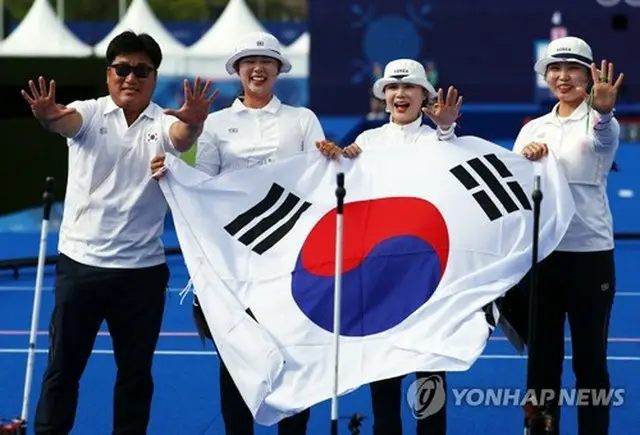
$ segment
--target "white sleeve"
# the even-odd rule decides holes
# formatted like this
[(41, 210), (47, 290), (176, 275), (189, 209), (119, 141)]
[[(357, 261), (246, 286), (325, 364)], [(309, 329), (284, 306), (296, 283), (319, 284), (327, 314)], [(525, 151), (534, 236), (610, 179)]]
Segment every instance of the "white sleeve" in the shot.
[[(356, 137), (356, 138), (353, 143), (354, 143), (359, 146), (357, 147), (363, 148), (361, 147), (366, 146), (366, 134), (367, 130), (366, 130), (362, 132)], [(347, 146), (350, 145), (352, 144), (348, 144)]]
[(94, 99), (89, 100), (76, 100), (66, 106), (75, 109), (82, 119), (82, 125), (76, 134), (71, 138), (67, 142), (69, 145), (80, 142), (83, 136), (91, 125), (94, 117), (96, 115), (98, 106), (98, 101)]
[(161, 120), (162, 132), (163, 138), (162, 136), (163, 151), (176, 155), (181, 154), (175, 148), (170, 136), (170, 129), (173, 123), (178, 122), (177, 118), (173, 116), (165, 114), (161, 114)]
[(436, 131), (436, 136), (437, 140), (448, 140), (452, 139), (456, 137), (455, 133), (455, 129), (457, 124), (454, 122), (450, 127), (450, 128), (446, 130), (442, 130), (439, 126), (437, 126)]
[(614, 116), (613, 112), (602, 114), (595, 112), (595, 114), (592, 130), (594, 141), (595, 151), (598, 153), (608, 153), (617, 149), (619, 142), (620, 127), (618, 122)]
[(530, 143), (531, 121), (522, 127), (514, 143), (512, 150), (516, 153), (521, 154), (524, 147)]
[(304, 119), (303, 129), (304, 133), (303, 148), (302, 146), (303, 151), (313, 150), (317, 141), (325, 140), (325, 135), (322, 127), (316, 115), (310, 110), (305, 108), (304, 111), (307, 115)]
[(194, 167), (198, 170), (213, 176), (219, 175), (221, 168), (221, 156), (215, 138), (215, 134), (208, 131), (205, 123), (205, 128), (200, 136), (198, 140)]

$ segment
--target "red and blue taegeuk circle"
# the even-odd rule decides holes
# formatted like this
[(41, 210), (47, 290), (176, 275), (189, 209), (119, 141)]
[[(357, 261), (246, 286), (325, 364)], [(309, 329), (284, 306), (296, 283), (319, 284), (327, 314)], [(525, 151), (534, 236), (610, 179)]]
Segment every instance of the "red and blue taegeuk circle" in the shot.
[[(438, 287), (447, 265), (449, 254), (449, 232), (444, 218), (436, 206), (424, 199), (409, 197), (392, 197), (348, 203), (344, 205), (341, 316), (341, 335), (359, 337), (380, 333), (397, 326), (428, 301)], [(314, 323), (326, 331), (333, 332), (336, 223), (336, 208), (324, 215), (311, 230), (301, 248), (292, 276), (292, 296), (300, 310)]]

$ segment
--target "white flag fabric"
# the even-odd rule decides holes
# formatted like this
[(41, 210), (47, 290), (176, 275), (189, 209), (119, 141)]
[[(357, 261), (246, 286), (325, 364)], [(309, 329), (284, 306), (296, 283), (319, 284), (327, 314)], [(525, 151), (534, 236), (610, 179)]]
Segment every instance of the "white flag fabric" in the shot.
[(341, 395), (371, 382), (419, 371), (465, 371), (481, 356), (495, 323), (495, 310), (483, 310), (521, 280), (530, 268), (532, 256), (533, 217), (531, 197), (535, 173), (541, 176), (542, 201), (539, 240), (540, 260), (550, 254), (561, 240), (575, 211), (571, 194), (557, 162), (551, 157), (535, 164), (506, 149), (477, 137), (463, 137), (448, 141), (425, 138), (410, 146), (372, 142), (356, 160), (329, 161), (314, 150), (280, 162), (210, 177), (167, 155), (165, 176), (160, 183), (171, 210), (183, 255), (201, 306), (220, 355), (258, 423), (269, 425), (333, 396), (333, 307), (336, 225), (336, 174), (343, 171), (345, 180), (344, 228), (339, 389)]

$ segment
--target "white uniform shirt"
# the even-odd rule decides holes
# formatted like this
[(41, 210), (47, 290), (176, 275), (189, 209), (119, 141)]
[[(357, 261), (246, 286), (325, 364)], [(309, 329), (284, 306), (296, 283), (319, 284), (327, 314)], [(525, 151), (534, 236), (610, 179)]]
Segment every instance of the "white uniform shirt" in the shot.
[(59, 252), (74, 260), (90, 266), (113, 268), (129, 268), (148, 267), (165, 262), (164, 248), (160, 238), (163, 230), (165, 215), (168, 207), (157, 182), (151, 178), (150, 161), (159, 152), (178, 154), (173, 147), (169, 135), (169, 127), (177, 119), (164, 114), (160, 107), (152, 102), (132, 125), (128, 126), (122, 109), (117, 106), (109, 95), (96, 100), (76, 101), (69, 105), (81, 114), (83, 121), (82, 127), (74, 137), (68, 140), (68, 178), (65, 203), (59, 238)]
[(237, 98), (231, 107), (210, 114), (198, 142), (195, 168), (213, 176), (226, 172), (274, 162), (315, 148), (315, 142), (326, 139), (317, 116), (310, 109), (282, 104), (276, 96), (264, 108), (258, 109), (248, 108)]
[(552, 153), (559, 161), (570, 186), (576, 206), (576, 213), (564, 238), (558, 247), (558, 251), (588, 252), (614, 249), (612, 217), (607, 196), (607, 178), (619, 145), (619, 124), (612, 114), (601, 115), (594, 110), (590, 110), (584, 101), (569, 117), (561, 118), (557, 115), (557, 106), (549, 113), (531, 121), (523, 127), (516, 140), (513, 150), (518, 153), (531, 142), (546, 143)]
[(361, 148), (366, 147), (369, 140), (373, 137), (378, 137), (383, 134), (388, 137), (388, 143), (411, 144), (416, 143), (420, 137), (434, 134), (440, 140), (445, 140), (453, 137), (455, 129), (452, 127), (446, 132), (442, 132), (439, 128), (435, 129), (423, 123), (422, 117), (419, 117), (410, 124), (402, 125), (390, 122), (379, 127), (367, 130), (359, 134), (354, 142)]

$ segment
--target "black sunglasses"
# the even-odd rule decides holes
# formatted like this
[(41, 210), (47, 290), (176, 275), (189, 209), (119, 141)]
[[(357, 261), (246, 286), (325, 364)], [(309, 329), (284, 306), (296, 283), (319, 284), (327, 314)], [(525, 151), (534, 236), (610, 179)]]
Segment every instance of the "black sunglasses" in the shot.
[(114, 69), (116, 73), (119, 77), (126, 77), (133, 73), (136, 77), (141, 78), (147, 78), (155, 69), (155, 68), (142, 64), (134, 66), (127, 64), (115, 64), (109, 66)]

